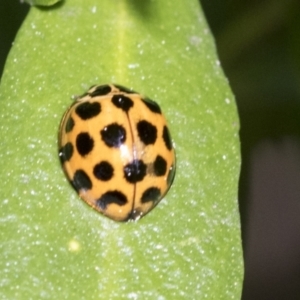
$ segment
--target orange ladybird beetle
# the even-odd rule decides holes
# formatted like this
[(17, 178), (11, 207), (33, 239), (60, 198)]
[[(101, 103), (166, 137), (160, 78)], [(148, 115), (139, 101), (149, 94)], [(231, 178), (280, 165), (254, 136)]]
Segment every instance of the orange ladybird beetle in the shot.
[(62, 119), (59, 132), (59, 155), (63, 169), (68, 179), (81, 198), (96, 210), (116, 221), (122, 221), (137, 220), (149, 212), (163, 197), (171, 186), (175, 173), (175, 154), (171, 138), (166, 121), (157, 103), (127, 88), (117, 85), (108, 84), (91, 87), (85, 94), (77, 98), (65, 113)]

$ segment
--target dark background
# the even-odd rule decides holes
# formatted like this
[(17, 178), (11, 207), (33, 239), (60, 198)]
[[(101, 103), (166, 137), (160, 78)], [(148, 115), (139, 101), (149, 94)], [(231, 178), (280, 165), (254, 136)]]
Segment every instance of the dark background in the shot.
[[(209, 24), (214, 35), (222, 65), (236, 97), (241, 123), (242, 166), (239, 196), (242, 225), (242, 233), (245, 263), (245, 277), (242, 300), (296, 300), (300, 299), (300, 120), (300, 0), (200, 0)], [(0, 74), (15, 35), (29, 9), (28, 5), (19, 3), (19, 0), (0, 0)]]

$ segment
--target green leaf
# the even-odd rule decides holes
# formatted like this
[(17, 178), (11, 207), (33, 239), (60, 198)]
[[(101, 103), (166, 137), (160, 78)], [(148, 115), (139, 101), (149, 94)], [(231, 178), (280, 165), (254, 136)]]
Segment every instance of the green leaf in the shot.
[[(234, 98), (219, 63), (213, 40), (197, 0), (154, 0), (150, 1), (126, 0), (72, 0), (50, 9), (32, 8), (17, 37), (6, 64), (0, 91), (0, 131), (1, 138), (0, 151), (1, 209), (0, 246), (1, 260), (0, 299), (240, 299), (243, 270), (237, 197), (237, 190), (240, 164), (239, 125)], [(166, 115), (175, 145), (177, 158), (177, 172), (174, 183), (165, 199), (148, 215), (135, 223), (118, 223), (108, 219), (87, 206), (70, 187), (60, 166), (57, 152), (57, 133), (61, 117), (71, 102), (71, 95), (82, 94), (90, 85), (113, 82), (135, 89), (158, 102)]]

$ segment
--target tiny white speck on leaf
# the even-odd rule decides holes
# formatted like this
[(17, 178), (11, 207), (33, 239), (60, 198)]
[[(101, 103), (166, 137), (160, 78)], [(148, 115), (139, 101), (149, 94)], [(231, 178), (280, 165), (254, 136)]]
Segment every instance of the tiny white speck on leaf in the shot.
[(68, 250), (71, 252), (76, 252), (80, 251), (81, 247), (81, 245), (77, 240), (73, 239), (71, 239), (68, 244)]

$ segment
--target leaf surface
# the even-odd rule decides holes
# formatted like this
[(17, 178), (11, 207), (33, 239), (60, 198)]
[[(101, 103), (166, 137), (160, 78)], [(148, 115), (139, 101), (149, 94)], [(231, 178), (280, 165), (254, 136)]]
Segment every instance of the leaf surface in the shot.
[[(6, 64), (0, 91), (0, 127), (1, 141), (0, 162), (1, 197), (0, 246), (1, 260), (0, 299), (240, 299), (243, 271), (237, 193), (240, 164), (239, 125), (235, 101), (217, 57), (214, 43), (198, 2), (194, 0), (154, 0), (150, 1), (124, 0), (74, 0), (63, 2), (49, 9), (32, 8), (19, 32)], [(71, 103), (70, 96), (83, 94), (91, 85), (114, 82), (141, 92), (159, 103), (167, 118), (176, 149), (177, 171), (173, 186), (165, 198), (150, 214), (135, 223), (117, 223), (102, 216), (86, 205), (69, 185), (60, 166), (57, 151), (57, 134), (61, 117)]]

